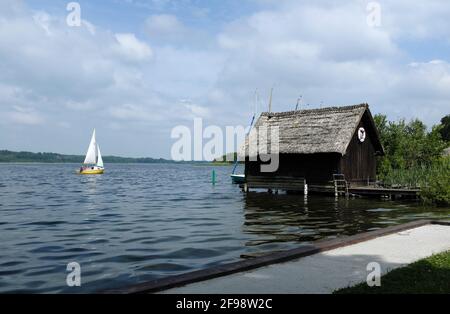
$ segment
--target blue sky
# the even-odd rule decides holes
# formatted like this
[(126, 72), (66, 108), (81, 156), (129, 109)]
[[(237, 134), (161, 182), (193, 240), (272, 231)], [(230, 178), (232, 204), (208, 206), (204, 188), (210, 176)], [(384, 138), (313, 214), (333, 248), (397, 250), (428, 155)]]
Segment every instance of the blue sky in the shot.
[(450, 4), (444, 0), (434, 0), (421, 3), (406, 1), (379, 1), (381, 24), (372, 28), (367, 22), (369, 0), (342, 1), (268, 0), (114, 0), (106, 1), (80, 0), (83, 24), (78, 28), (69, 27), (65, 21), (67, 0), (3, 0), (0, 4), (0, 112), (0, 149), (39, 151), (81, 154), (86, 150), (92, 128), (97, 128), (99, 140), (105, 155), (170, 157), (171, 131), (177, 125), (191, 126), (195, 117), (203, 117), (205, 125), (246, 125), (252, 114), (253, 92), (258, 88), (261, 99), (260, 110), (265, 109), (270, 88), (275, 85), (274, 110), (292, 110), (300, 94), (309, 108), (369, 102), (373, 113), (386, 113), (390, 119), (419, 118), (431, 126), (450, 111)]

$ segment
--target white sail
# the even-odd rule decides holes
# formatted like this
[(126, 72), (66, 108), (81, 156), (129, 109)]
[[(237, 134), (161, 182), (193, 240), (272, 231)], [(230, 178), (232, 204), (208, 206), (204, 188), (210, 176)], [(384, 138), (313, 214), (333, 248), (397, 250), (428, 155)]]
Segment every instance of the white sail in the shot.
[(86, 157), (84, 163), (85, 164), (96, 164), (97, 162), (97, 152), (96, 135), (95, 128), (91, 139), (91, 140)]
[(99, 145), (97, 145), (98, 157), (97, 165), (98, 167), (102, 167), (103, 168), (104, 166), (102, 156), (101, 154)]

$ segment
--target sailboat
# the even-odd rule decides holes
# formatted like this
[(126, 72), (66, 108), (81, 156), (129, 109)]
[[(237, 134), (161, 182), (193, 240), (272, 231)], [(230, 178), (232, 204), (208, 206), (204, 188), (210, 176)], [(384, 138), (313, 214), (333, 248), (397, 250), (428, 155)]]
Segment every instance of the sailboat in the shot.
[(99, 146), (96, 141), (96, 133), (95, 129), (94, 129), (90, 144), (87, 152), (85, 160), (82, 167), (80, 169), (79, 173), (83, 175), (95, 175), (104, 173), (104, 165)]

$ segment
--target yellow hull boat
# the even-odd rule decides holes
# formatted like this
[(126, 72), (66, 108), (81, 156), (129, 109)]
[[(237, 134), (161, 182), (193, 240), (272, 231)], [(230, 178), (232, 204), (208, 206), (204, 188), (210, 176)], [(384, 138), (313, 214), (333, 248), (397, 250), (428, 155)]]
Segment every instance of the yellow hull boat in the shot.
[(97, 175), (102, 174), (104, 173), (104, 169), (95, 169), (87, 168), (89, 169), (84, 169), (79, 171), (79, 174), (84, 175)]
[(103, 161), (98, 143), (96, 141), (96, 133), (94, 128), (94, 130), (85, 160), (83, 166), (79, 169), (79, 174), (84, 175), (98, 175), (104, 173), (104, 166)]

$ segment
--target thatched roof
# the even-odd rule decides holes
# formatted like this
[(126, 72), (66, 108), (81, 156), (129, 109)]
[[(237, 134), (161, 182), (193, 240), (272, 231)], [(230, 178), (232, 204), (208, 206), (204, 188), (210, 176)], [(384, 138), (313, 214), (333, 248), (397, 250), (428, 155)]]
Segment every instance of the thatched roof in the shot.
[[(344, 155), (351, 140), (362, 118), (366, 114), (369, 122), (372, 126), (369, 134), (373, 135), (371, 139), (378, 151), (383, 152), (383, 151), (373, 119), (367, 104), (360, 105), (295, 111), (275, 113), (262, 113), (250, 135), (247, 138), (245, 144), (245, 156), (249, 155), (248, 143), (250, 138), (251, 143), (256, 143), (258, 136), (255, 130), (264, 127), (268, 129), (267, 136), (263, 137), (264, 141), (267, 138), (268, 147), (271, 147), (270, 139), (271, 129), (275, 127), (279, 127), (279, 153), (305, 154), (324, 153), (337, 153)], [(240, 154), (242, 156), (244, 147), (242, 147)], [(254, 156), (253, 151), (250, 155)]]

